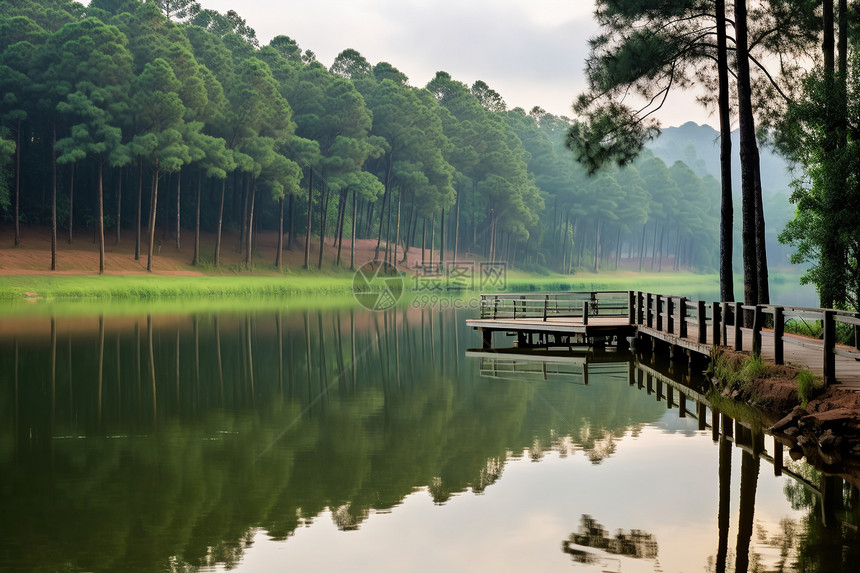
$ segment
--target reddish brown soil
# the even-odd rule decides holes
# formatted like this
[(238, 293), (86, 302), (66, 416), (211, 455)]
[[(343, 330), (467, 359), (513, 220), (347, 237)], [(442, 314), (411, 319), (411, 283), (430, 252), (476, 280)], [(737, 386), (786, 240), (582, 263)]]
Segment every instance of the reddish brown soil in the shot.
[[(64, 229), (59, 232), (57, 250), (57, 271), (50, 271), (51, 251), (51, 236), (49, 227), (21, 225), (21, 241), (18, 247), (14, 247), (14, 232), (12, 226), (0, 224), (0, 274), (96, 274), (98, 270), (98, 248), (91, 230), (77, 228), (71, 245), (68, 241), (68, 231)], [(192, 266), (194, 235), (192, 231), (183, 229), (181, 236), (181, 248), (177, 250), (174, 235), (157, 228), (153, 259), (153, 273), (164, 275), (184, 275), (219, 274), (209, 265), (201, 268)], [(123, 229), (120, 242), (116, 242), (115, 233), (111, 232), (106, 235), (106, 274), (146, 274), (147, 234), (142, 232), (141, 261), (134, 260), (134, 231)], [(255, 275), (273, 272), (277, 243), (277, 232), (259, 233), (252, 261), (256, 264)], [(221, 273), (234, 273), (236, 265), (244, 262), (244, 254), (238, 252), (238, 233), (225, 233), (222, 240)], [(297, 237), (292, 250), (284, 250), (284, 266), (298, 270), (304, 263), (304, 237)], [(359, 265), (374, 259), (376, 239), (358, 239), (356, 243), (355, 262)], [(215, 237), (213, 233), (201, 233), (201, 259), (211, 261), (214, 257)], [(334, 269), (338, 249), (332, 246), (332, 238), (326, 238), (323, 269)], [(405, 263), (398, 263), (404, 270), (412, 269), (421, 263), (421, 249), (410, 248)], [(319, 240), (311, 240), (310, 263), (315, 269), (319, 256)], [(341, 255), (341, 265), (346, 268), (350, 260), (350, 241), (345, 238)], [(446, 251), (446, 260), (451, 260), (452, 252)], [(425, 258), (429, 262), (430, 250), (426, 249)], [(398, 262), (402, 259), (402, 251), (398, 248)], [(438, 251), (434, 251), (433, 258), (438, 261)]]

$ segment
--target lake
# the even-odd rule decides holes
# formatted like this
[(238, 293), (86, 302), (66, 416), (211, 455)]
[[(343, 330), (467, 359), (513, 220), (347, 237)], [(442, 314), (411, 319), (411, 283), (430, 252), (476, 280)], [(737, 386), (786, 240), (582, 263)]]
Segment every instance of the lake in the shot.
[(503, 356), (465, 356), (481, 339), (463, 324), (476, 310), (400, 307), (390, 311), (289, 309), (276, 312), (17, 317), (3, 320), (0, 337), (0, 572), (332, 571), (857, 571), (860, 560), (858, 490), (785, 456), (787, 471), (775, 476), (772, 438), (739, 425), (731, 439), (711, 429), (715, 414), (686, 399), (670, 383), (687, 380), (702, 391), (702, 379), (617, 353), (512, 362)]

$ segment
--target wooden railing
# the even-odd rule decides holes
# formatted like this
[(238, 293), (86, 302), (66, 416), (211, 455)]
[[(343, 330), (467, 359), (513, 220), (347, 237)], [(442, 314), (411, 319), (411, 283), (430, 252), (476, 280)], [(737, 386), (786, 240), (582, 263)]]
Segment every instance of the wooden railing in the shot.
[(623, 317), (629, 315), (628, 291), (590, 291), (586, 292), (481, 294), (481, 319), (510, 319), (536, 318), (545, 321), (555, 318), (582, 318), (587, 325), (588, 317)]
[[(762, 346), (761, 338), (766, 316), (770, 316), (774, 342), (774, 360), (776, 364), (784, 364), (785, 344), (791, 344), (819, 349), (823, 355), (823, 371), (825, 382), (831, 384), (836, 382), (835, 359), (837, 355), (860, 361), (860, 314), (832, 309), (767, 305), (744, 305), (739, 302), (716, 302), (692, 301), (685, 298), (632, 291), (629, 295), (632, 324), (644, 326), (684, 338), (695, 336), (699, 343), (706, 344), (710, 328), (712, 344), (725, 346), (729, 345), (728, 331), (732, 329), (732, 348), (741, 352), (744, 348), (742, 325), (745, 321), (744, 312), (751, 316), (752, 352), (760, 354)], [(821, 339), (795, 336), (785, 337), (785, 323), (792, 319), (810, 320), (821, 324)], [(850, 349), (836, 347), (836, 323), (847, 324), (853, 326), (855, 347)], [(696, 329), (694, 335), (689, 332), (691, 324)]]
[[(580, 318), (586, 325), (591, 317), (627, 317), (630, 325), (642, 326), (703, 344), (729, 346), (729, 340), (734, 350), (742, 351), (744, 346), (743, 330), (752, 332), (752, 351), (760, 353), (762, 332), (767, 321), (773, 328), (774, 359), (777, 364), (784, 364), (785, 344), (791, 344), (819, 349), (823, 355), (823, 372), (826, 385), (836, 382), (836, 355), (860, 360), (860, 314), (840, 310), (774, 305), (745, 305), (739, 302), (710, 302), (639, 291), (589, 291), (585, 292), (481, 294), (481, 319), (539, 319), (545, 322), (562, 318)], [(819, 339), (785, 335), (785, 323), (792, 319), (810, 320), (820, 324), (822, 334)], [(854, 348), (836, 347), (836, 323), (849, 324), (854, 330)], [(741, 329), (746, 319), (751, 328)]]

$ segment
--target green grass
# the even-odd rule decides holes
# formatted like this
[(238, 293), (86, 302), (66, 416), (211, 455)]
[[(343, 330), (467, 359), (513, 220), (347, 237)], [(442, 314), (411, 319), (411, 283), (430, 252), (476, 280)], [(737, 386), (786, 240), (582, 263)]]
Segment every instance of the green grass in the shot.
[(322, 295), (351, 293), (352, 276), (315, 276), (311, 275), (267, 277), (255, 276), (209, 276), (111, 275), (86, 275), (32, 276), (11, 276), (0, 276), (0, 300), (21, 300), (27, 297), (24, 293), (35, 293), (40, 300), (76, 299), (81, 300), (152, 300), (170, 298), (224, 297), (231, 298), (256, 297), (280, 297), (307, 294)]
[(735, 356), (722, 353), (716, 356), (714, 362), (714, 374), (718, 379), (723, 380), (726, 385), (730, 387), (742, 388), (746, 386), (754, 380), (758, 378), (766, 377), (768, 373), (768, 366), (763, 360), (760, 355), (751, 355), (742, 360), (738, 360)]
[(796, 379), (798, 383), (798, 394), (801, 400), (801, 407), (806, 408), (810, 400), (816, 397), (823, 391), (824, 387), (823, 377), (815, 376), (810, 370), (802, 370), (797, 373)]

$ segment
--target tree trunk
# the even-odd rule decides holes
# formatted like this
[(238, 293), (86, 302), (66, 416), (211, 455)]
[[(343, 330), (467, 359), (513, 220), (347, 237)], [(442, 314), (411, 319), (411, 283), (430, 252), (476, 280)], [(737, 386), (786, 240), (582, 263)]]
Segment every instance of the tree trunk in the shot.
[(435, 244), (435, 212), (434, 212), (431, 219), (431, 236), (430, 245), (429, 264), (432, 269), (433, 263), (433, 252)]
[(353, 190), (353, 215), (351, 231), (350, 258), (350, 270), (355, 270), (355, 250), (356, 232), (357, 222), (356, 218), (358, 213), (357, 206), (357, 191)]
[(617, 272), (619, 261), (621, 248), (622, 230), (620, 226), (619, 227), (617, 234), (616, 250), (615, 255), (615, 269)]
[(116, 229), (116, 242), (117, 246), (120, 242), (121, 228), (121, 216), (122, 184), (123, 180), (122, 173), (122, 167), (120, 167), (118, 171), (117, 199), (117, 206)]
[(308, 200), (307, 227), (305, 246), (305, 251), (303, 269), (309, 269), (310, 244), (311, 240), (312, 222), (313, 183), (313, 168), (309, 168)]
[(730, 91), (728, 75), (727, 36), (725, 13), (725, 0), (716, 0), (716, 14), (718, 57), (718, 102), (720, 129), (721, 210), (720, 231), (720, 297), (722, 301), (734, 301), (732, 260), (733, 256), (733, 199), (732, 195), (731, 162), (732, 144), (731, 140)]
[(735, 19), (738, 78), (737, 82), (740, 146), (742, 193), (742, 236), (744, 279), (744, 302), (748, 305), (758, 304), (759, 300), (757, 265), (758, 257), (756, 235), (756, 170), (755, 166), (758, 156), (752, 107), (747, 30), (747, 13), (746, 0), (735, 0)]
[(390, 193), (390, 180), (392, 165), (392, 154), (388, 153), (388, 163), (386, 173), (385, 189), (381, 206), (380, 219), (377, 244), (375, 249), (374, 258), (378, 258), (382, 238), (385, 209)]
[(134, 260), (140, 261), (141, 228), (142, 204), (143, 172), (143, 160), (141, 156), (138, 163), (139, 179), (135, 224), (135, 241)]
[(236, 253), (237, 252), (241, 254), (245, 249), (245, 239), (250, 235), (248, 223), (249, 217), (248, 213), (249, 209), (251, 189), (251, 176), (247, 174), (245, 184), (243, 187), (243, 200), (242, 223), (239, 238), (239, 242)]
[(320, 244), (317, 270), (322, 269), (324, 253), (326, 228), (327, 222), (328, 205), (331, 191), (326, 183), (324, 182), (321, 190), (320, 223)]
[(278, 270), (282, 270), (282, 256), (284, 240), (284, 232), (283, 234), (284, 221), (285, 197), (279, 197), (279, 214), (278, 237), (276, 254), (275, 265)]
[(73, 222), (74, 200), (74, 189), (75, 171), (76, 161), (70, 164), (70, 180), (69, 199), (70, 199), (69, 212), (68, 243), (72, 245), (73, 239)]
[(16, 143), (15, 166), (16, 176), (15, 186), (14, 229), (14, 246), (19, 246), (20, 242), (20, 229), (19, 225), (20, 211), (20, 167), (21, 145), (21, 121), (19, 118), (17, 122)]
[(200, 225), (201, 201), (202, 176), (198, 174), (197, 182), (196, 197), (195, 229), (195, 234), (192, 265), (197, 265), (199, 261)]
[(254, 181), (251, 185), (250, 197), (248, 201), (249, 205), (248, 214), (246, 244), (245, 264), (249, 266), (252, 264), (252, 235), (254, 227), (254, 215), (256, 191), (256, 182)]
[(51, 243), (51, 271), (56, 270), (57, 238), (57, 212), (56, 205), (57, 183), (56, 150), (55, 151), (56, 141), (56, 127), (55, 123), (52, 127), (51, 152), (52, 158), (52, 188), (51, 211), (52, 230)]
[(103, 198), (103, 159), (98, 159), (98, 186), (97, 190), (98, 194), (97, 199), (98, 208), (97, 219), (99, 253), (99, 274), (103, 274), (105, 270), (105, 256), (104, 233), (104, 221)]
[(425, 216), (423, 219), (422, 236), (422, 247), (421, 260), (422, 268), (425, 264), (426, 239), (426, 224), (427, 220)]
[(156, 158), (153, 187), (151, 199), (151, 215), (149, 223), (149, 239), (147, 259), (147, 271), (152, 272), (152, 262), (155, 233), (156, 220), (157, 198), (159, 174), (159, 159)]
[(459, 228), (460, 220), (459, 216), (460, 212), (460, 186), (458, 185), (455, 208), (455, 217), (454, 240), (453, 260), (456, 264), (458, 258), (459, 236)]
[(654, 227), (654, 232), (652, 248), (651, 267), (652, 272), (655, 269), (657, 257), (658, 245), (658, 226), (655, 220)]
[[(822, 282), (819, 288), (820, 307), (832, 308), (836, 300), (841, 298), (838, 293), (838, 283), (831, 278), (837, 275), (840, 264), (838, 236), (841, 230), (831, 221), (832, 228), (825, 236), (819, 257), (823, 276), (827, 277)], [(822, 51), (824, 67), (825, 92), (832, 95), (836, 91), (835, 76), (836, 71), (835, 66), (834, 0), (824, 0), (822, 4), (823, 28)], [(836, 123), (829, 125), (828, 134), (825, 138), (824, 151), (827, 155), (833, 154), (839, 146), (838, 137), (836, 133)], [(831, 187), (826, 185), (823, 208), (828, 212), (832, 212), (836, 205), (834, 193)], [(833, 110), (830, 115), (835, 115), (837, 111)], [(830, 106), (829, 102), (825, 102), (824, 106)]]
[(445, 220), (446, 216), (444, 208), (442, 209), (440, 220), (440, 246), (439, 257), (440, 267), (444, 269), (444, 259), (446, 242), (445, 239)]
[(177, 250), (180, 250), (181, 246), (180, 240), (181, 226), (180, 216), (181, 208), (180, 210), (181, 188), (181, 171), (177, 173), (177, 182), (176, 205), (176, 240), (175, 245)]
[(598, 216), (596, 223), (594, 256), (593, 271), (595, 272), (599, 272), (600, 251), (601, 231), (601, 220)]
[(216, 231), (216, 236), (214, 264), (217, 269), (220, 265), (220, 257), (222, 237), (223, 213), (226, 183), (226, 176), (222, 181), (217, 224)]
[(336, 266), (341, 267), (341, 257), (343, 241), (343, 233), (348, 196), (348, 189), (344, 189), (341, 193), (339, 199), (339, 208), (340, 214), (337, 233), (337, 247)]
[(646, 232), (647, 222), (643, 224), (642, 236), (640, 244), (639, 255), (639, 272), (641, 273), (643, 269), (643, 260), (645, 248), (646, 236)]
[(293, 247), (294, 227), (294, 195), (291, 193), (289, 196), (289, 203), (288, 208), (289, 212), (288, 217), (288, 238), (287, 249), (292, 251)]

